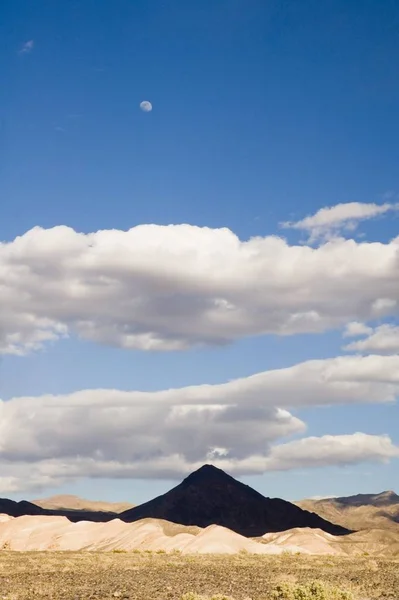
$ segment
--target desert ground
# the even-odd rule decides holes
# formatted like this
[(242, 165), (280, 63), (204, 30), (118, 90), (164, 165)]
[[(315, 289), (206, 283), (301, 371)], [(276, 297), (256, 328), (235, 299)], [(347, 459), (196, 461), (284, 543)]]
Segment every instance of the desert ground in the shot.
[(194, 593), (209, 598), (217, 594), (241, 600), (268, 600), (273, 598), (273, 589), (284, 581), (302, 583), (314, 580), (320, 580), (342, 589), (351, 591), (355, 600), (397, 600), (399, 587), (399, 565), (397, 561), (364, 557), (350, 558), (285, 555), (279, 556), (258, 556), (241, 553), (230, 555), (182, 556), (178, 553), (132, 552), (81, 552), (77, 553), (47, 552), (23, 553), (4, 551), (0, 553), (0, 597), (9, 600), (51, 599), (56, 600), (109, 600), (116, 598), (135, 600), (169, 600), (180, 599), (186, 594)]
[[(117, 517), (107, 522), (78, 521), (72, 522), (64, 515), (26, 515), (14, 517), (0, 513), (0, 600), (21, 600), (42, 599), (57, 600), (155, 599), (204, 600), (399, 600), (399, 570), (398, 497), (392, 491), (366, 498), (355, 497), (317, 501), (304, 500), (301, 504), (341, 523), (356, 525), (359, 531), (346, 535), (333, 535), (319, 528), (299, 527), (251, 538), (216, 524), (205, 527), (179, 525), (162, 519), (146, 518), (132, 522), (126, 522)], [(68, 496), (68, 503), (81, 507), (83, 501)], [(51, 502), (65, 503), (57, 498)]]

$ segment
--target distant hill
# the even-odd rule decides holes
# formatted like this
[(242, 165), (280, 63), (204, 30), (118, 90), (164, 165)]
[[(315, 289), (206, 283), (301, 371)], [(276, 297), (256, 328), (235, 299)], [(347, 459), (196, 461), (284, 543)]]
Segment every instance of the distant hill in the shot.
[(124, 503), (120, 502), (118, 503), (88, 500), (74, 495), (56, 495), (48, 498), (34, 500), (33, 503), (38, 506), (45, 509), (52, 510), (82, 511), (97, 512), (120, 513), (134, 507), (134, 505), (126, 502)]
[(26, 515), (39, 515), (43, 514), (43, 510), (39, 507), (32, 503), (27, 501), (19, 501), (19, 502), (4, 498), (0, 498), (0, 514), (6, 514), (15, 517)]
[(388, 506), (399, 505), (399, 497), (394, 491), (390, 490), (375, 494), (358, 494), (353, 496), (345, 497), (339, 497), (334, 499), (339, 503), (350, 506), (365, 506), (384, 507)]
[(26, 516), (64, 516), (73, 522), (82, 521), (104, 522), (109, 521), (118, 517), (118, 514), (113, 512), (96, 511), (88, 510), (52, 509), (46, 509), (28, 501), (19, 501), (19, 502), (8, 499), (0, 498), (0, 514), (5, 514), (13, 517)]
[(319, 528), (329, 533), (337, 535), (349, 534), (349, 529), (334, 524), (287, 501), (265, 497), (250, 487), (236, 480), (221, 470), (211, 465), (205, 465), (184, 479), (178, 486), (161, 496), (120, 514), (119, 518), (127, 522), (132, 522), (145, 518), (157, 518), (184, 525), (193, 525), (204, 527), (214, 524), (223, 526), (248, 537), (261, 536), (268, 532), (278, 532), (297, 527)]
[(337, 523), (345, 527), (357, 530), (372, 529), (395, 529), (399, 534), (399, 496), (393, 491), (385, 491), (378, 494), (362, 494), (346, 497), (342, 497), (314, 500), (308, 499), (296, 502), (298, 506), (306, 510), (311, 511), (328, 520), (332, 520)]

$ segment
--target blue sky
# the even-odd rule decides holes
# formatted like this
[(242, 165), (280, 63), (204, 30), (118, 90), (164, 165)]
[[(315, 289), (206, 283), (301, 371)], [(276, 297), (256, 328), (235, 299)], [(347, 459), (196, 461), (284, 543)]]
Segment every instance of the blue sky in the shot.
[[(48, 229), (62, 224), (84, 234), (102, 230), (126, 230), (144, 224), (185, 224), (212, 229), (227, 228), (243, 241), (258, 236), (284, 236), (291, 247), (304, 241), (304, 229), (281, 229), (281, 221), (297, 222), (323, 208), (349, 203), (396, 205), (399, 187), (397, 160), (399, 80), (397, 72), (399, 8), (395, 2), (313, 1), (293, 2), (245, 0), (147, 2), (76, 0), (65, 2), (15, 0), (0, 7), (1, 70), (5, 84), (1, 92), (1, 200), (0, 239), (8, 246), (36, 225)], [(327, 359), (344, 355), (342, 329), (351, 321), (395, 325), (396, 307), (376, 321), (365, 309), (348, 311), (349, 319), (334, 320), (339, 309), (331, 302), (328, 323), (317, 333), (306, 331), (284, 335), (261, 327), (233, 337), (221, 345), (212, 342), (175, 351), (130, 350), (101, 333), (100, 339), (73, 326), (70, 312), (63, 322), (70, 336), (21, 355), (3, 349), (0, 367), (0, 397), (7, 401), (20, 397), (72, 393), (80, 390), (101, 389), (156, 391), (205, 384), (218, 384), (314, 359)], [(374, 492), (394, 487), (398, 477), (398, 461), (394, 458), (386, 465), (366, 458), (355, 464), (271, 471), (242, 477), (266, 495), (296, 499), (304, 496)], [(394, 445), (399, 443), (398, 406), (379, 402), (289, 408), (290, 412), (307, 424), (307, 432), (296, 437), (342, 436), (360, 432), (370, 435), (389, 435)], [(169, 477), (92, 477), (89, 472), (79, 477), (51, 481), (39, 490), (11, 484), (6, 495), (20, 498), (61, 491), (106, 499), (144, 501), (176, 482)], [(396, 208), (371, 220), (355, 219), (356, 228), (338, 232), (357, 243), (380, 241), (386, 248), (399, 231)], [(39, 254), (49, 282), (53, 276), (65, 280), (57, 252), (45, 244)], [(36, 443), (68, 461), (43, 428)], [(5, 449), (5, 478), (14, 459), (26, 479), (21, 460)], [(96, 444), (106, 447), (105, 438), (116, 433), (100, 427)], [(17, 310), (24, 292), (33, 305), (32, 289), (18, 286)], [(154, 109), (147, 114), (138, 109), (142, 99), (151, 101)], [(33, 447), (25, 451), (24, 461), (31, 463)], [(55, 260), (51, 271), (45, 249)], [(370, 274), (378, 265), (370, 259)], [(159, 316), (153, 314), (150, 331)], [(9, 270), (6, 283), (14, 279)]]

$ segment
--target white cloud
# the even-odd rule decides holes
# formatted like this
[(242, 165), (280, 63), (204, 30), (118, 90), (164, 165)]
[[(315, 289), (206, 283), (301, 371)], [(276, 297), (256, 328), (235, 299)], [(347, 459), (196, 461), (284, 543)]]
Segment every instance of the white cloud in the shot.
[[(0, 461), (1, 471), (7, 475), (0, 479), (0, 494), (42, 490), (83, 478), (110, 478), (114, 479), (131, 478), (145, 479), (150, 478), (179, 479), (203, 465), (203, 460), (190, 461), (180, 453), (167, 456), (154, 456), (146, 460), (134, 459), (123, 461), (77, 456), (68, 459), (56, 458), (45, 459), (33, 463)], [(370, 435), (362, 433), (355, 433), (350, 435), (311, 437), (283, 444), (272, 445), (268, 456), (254, 455), (240, 459), (222, 456), (205, 459), (209, 462), (235, 476), (260, 474), (270, 471), (283, 471), (307, 468), (320, 468), (330, 466), (345, 466), (368, 462), (386, 462), (399, 457), (399, 449), (387, 435)]]
[(108, 390), (85, 390), (65, 395), (15, 398), (0, 404), (0, 467), (7, 486), (23, 485), (39, 487), (81, 477), (179, 477), (209, 461), (237, 475), (324, 465), (387, 459), (396, 456), (397, 451), (386, 437), (358, 434), (346, 436), (327, 436), (277, 444), (290, 436), (304, 434), (307, 425), (289, 411), (307, 406), (393, 401), (399, 395), (399, 356), (345, 356), (332, 359), (304, 362), (288, 368), (271, 371), (217, 385), (204, 385), (151, 392)]
[(320, 332), (345, 325), (349, 321), (366, 321), (377, 316), (398, 313), (399, 238), (387, 243), (358, 243), (353, 240), (336, 240), (316, 248), (289, 245), (285, 240), (272, 236), (241, 241), (228, 229), (201, 228), (188, 225), (166, 226), (142, 225), (128, 231), (108, 230), (84, 235), (64, 226), (49, 229), (35, 228), (10, 242), (0, 244), (0, 353), (22, 354), (41, 346), (47, 341), (73, 333), (83, 338), (128, 349), (155, 350), (178, 350), (201, 344), (224, 344), (246, 336), (268, 334), (287, 335), (304, 332)]
[(34, 47), (34, 40), (30, 40), (24, 43), (19, 51), (19, 54), (28, 54), (32, 52)]
[(388, 324), (384, 324), (374, 328), (365, 327), (365, 329), (361, 335), (366, 335), (365, 339), (358, 340), (345, 346), (344, 349), (348, 351), (354, 351), (364, 353), (368, 353), (372, 352), (386, 354), (399, 353), (399, 326)]
[(320, 437), (310, 437), (280, 445), (272, 448), (270, 456), (266, 458), (265, 466), (267, 470), (289, 470), (297, 468), (355, 464), (361, 462), (387, 462), (392, 458), (399, 457), (399, 448), (393, 444), (389, 436), (368, 435), (359, 432), (349, 435), (327, 435)]
[(381, 205), (369, 203), (350, 202), (352, 203), (343, 203), (330, 207), (325, 207), (317, 211), (316, 213), (296, 222), (288, 222), (282, 223), (282, 227), (295, 229), (307, 232), (309, 236), (308, 243), (312, 243), (322, 239), (328, 239), (338, 234), (344, 230), (349, 231), (354, 231), (357, 227), (360, 221), (367, 220), (386, 213), (390, 211), (399, 209), (399, 204), (385, 203)]
[(338, 497), (337, 495), (333, 495), (325, 496), (315, 495), (317, 496), (311, 496), (306, 499), (308, 500), (312, 500), (317, 501), (322, 500), (333, 499)]
[(369, 334), (373, 331), (372, 328), (363, 323), (358, 322), (354, 321), (347, 324), (344, 331), (343, 336), (344, 338), (351, 337), (358, 337)]

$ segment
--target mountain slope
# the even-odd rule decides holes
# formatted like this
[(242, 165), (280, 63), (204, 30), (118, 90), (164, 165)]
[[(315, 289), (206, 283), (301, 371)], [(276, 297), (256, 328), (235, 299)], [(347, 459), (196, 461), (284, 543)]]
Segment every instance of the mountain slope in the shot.
[(184, 525), (196, 525), (200, 527), (206, 527), (213, 524), (221, 525), (248, 537), (261, 536), (266, 533), (282, 531), (297, 527), (319, 528), (331, 534), (340, 535), (350, 533), (347, 529), (333, 524), (284, 500), (267, 498), (248, 486), (236, 480), (221, 470), (209, 465), (205, 465), (186, 478), (183, 482), (165, 494), (120, 514), (119, 518), (127, 522), (132, 522), (148, 517), (162, 519)]
[(0, 498), (0, 513), (9, 515), (13, 517), (17, 517), (25, 515), (41, 515), (45, 513), (41, 508), (30, 502), (26, 501), (19, 501), (19, 502), (4, 498)]
[(95, 512), (119, 513), (127, 510), (133, 507), (135, 505), (125, 502), (126, 503), (108, 502), (87, 500), (74, 495), (58, 495), (47, 498), (39, 499), (33, 501), (35, 505), (48, 510), (84, 511)]
[(328, 520), (332, 520), (337, 523), (345, 527), (358, 530), (362, 529), (391, 529), (396, 530), (399, 534), (399, 497), (394, 491), (386, 491), (379, 494), (362, 494), (346, 497), (341, 497), (316, 500), (303, 500), (296, 503), (301, 508), (311, 511)]
[(83, 521), (102, 522), (106, 522), (111, 520), (117, 518), (117, 514), (113, 512), (82, 510), (57, 509), (51, 510), (43, 508), (33, 503), (26, 501), (16, 501), (8, 499), (0, 498), (0, 513), (14, 517), (25, 516), (63, 516), (74, 522)]

